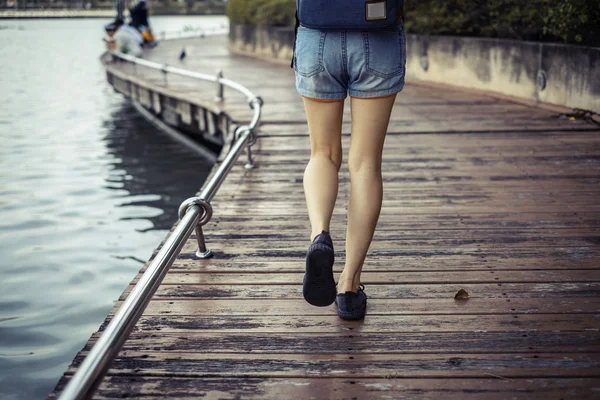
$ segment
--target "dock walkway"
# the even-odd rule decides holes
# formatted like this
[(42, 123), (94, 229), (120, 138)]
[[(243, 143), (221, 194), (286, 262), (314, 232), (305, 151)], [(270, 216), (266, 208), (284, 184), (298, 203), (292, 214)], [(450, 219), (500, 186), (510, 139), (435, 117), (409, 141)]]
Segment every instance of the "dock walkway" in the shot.
[[(577, 399), (598, 398), (600, 389), (600, 128), (594, 124), (557, 117), (557, 113), (476, 93), (408, 84), (396, 103), (389, 128), (383, 161), (384, 201), (380, 221), (362, 274), (369, 300), (366, 320), (351, 323), (337, 318), (335, 307), (315, 308), (302, 301), (301, 285), (310, 230), (302, 190), (302, 173), (309, 156), (309, 142), (301, 98), (295, 91), (293, 71), (287, 66), (229, 53), (225, 37), (163, 42), (146, 57), (151, 60), (210, 74), (221, 67), (225, 76), (246, 86), (265, 100), (258, 141), (253, 147), (257, 169), (245, 170), (243, 154), (212, 203), (215, 216), (204, 228), (208, 246), (216, 254), (212, 260), (195, 261), (196, 241), (192, 236), (172, 267), (97, 392), (95, 397), (184, 398), (352, 399), (381, 398), (505, 399), (510, 398)], [(124, 64), (114, 67), (185, 96), (213, 97), (214, 87), (183, 78), (168, 77), (166, 84), (160, 73), (143, 71)], [(339, 273), (344, 259), (345, 212), (350, 188), (346, 163), (340, 174), (339, 198), (331, 227), (337, 258), (335, 270)], [(223, 108), (238, 122), (251, 117), (245, 100), (227, 91)], [(95, 333), (56, 387), (59, 392), (98, 337)], [(346, 103), (343, 143), (347, 155), (350, 114)], [(469, 300), (454, 300), (459, 288), (469, 292)], [(179, 63), (180, 48), (186, 47), (187, 57)], [(124, 299), (139, 275), (119, 300)]]

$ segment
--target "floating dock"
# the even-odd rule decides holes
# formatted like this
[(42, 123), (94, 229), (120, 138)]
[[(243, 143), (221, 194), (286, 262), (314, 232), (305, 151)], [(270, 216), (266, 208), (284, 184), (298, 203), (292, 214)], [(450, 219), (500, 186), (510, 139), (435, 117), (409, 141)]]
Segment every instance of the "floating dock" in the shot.
[[(229, 53), (226, 37), (164, 41), (144, 58), (191, 70), (212, 73), (217, 69), (265, 99), (257, 143), (252, 148), (257, 168), (245, 169), (242, 155), (212, 202), (214, 215), (203, 231), (214, 259), (195, 260), (196, 241), (193, 236), (185, 245), (96, 392), (94, 398), (168, 398), (355, 399), (381, 398), (508, 399), (593, 399), (600, 394), (600, 126), (552, 111), (502, 100), (486, 94), (411, 84), (397, 97), (383, 156), (384, 201), (380, 219), (364, 268), (363, 279), (369, 299), (366, 320), (352, 322), (339, 319), (334, 305), (318, 309), (305, 303), (300, 292), (310, 232), (302, 186), (303, 171), (309, 157), (309, 139), (301, 97), (295, 92), (293, 71), (287, 66)], [(226, 91), (224, 103), (214, 102), (215, 86), (144, 70), (124, 62), (107, 65), (108, 74), (159, 93), (163, 102), (181, 100), (209, 103), (215, 115), (226, 114), (230, 125), (245, 123), (252, 116), (244, 99)], [(331, 225), (338, 274), (344, 262), (345, 215), (349, 192), (348, 170), (344, 162), (340, 175), (339, 198)], [(120, 298), (113, 311), (68, 368), (51, 397), (59, 395), (145, 269), (141, 270)], [(349, 100), (343, 128), (343, 146), (347, 155), (350, 127)], [(454, 299), (460, 288), (469, 292), (467, 300)], [(181, 63), (177, 57), (185, 47), (187, 56)]]

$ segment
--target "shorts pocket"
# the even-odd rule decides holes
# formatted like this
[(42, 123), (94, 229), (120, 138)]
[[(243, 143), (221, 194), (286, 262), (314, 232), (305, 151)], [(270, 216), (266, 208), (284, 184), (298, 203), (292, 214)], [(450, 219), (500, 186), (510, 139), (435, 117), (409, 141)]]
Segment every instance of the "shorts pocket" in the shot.
[(399, 29), (394, 31), (380, 31), (364, 32), (363, 36), (365, 48), (367, 72), (383, 78), (388, 78), (405, 74), (406, 53), (405, 36), (403, 28), (399, 27)]
[(294, 56), (294, 67), (296, 72), (302, 76), (309, 77), (324, 70), (323, 61), (323, 50), (326, 33), (319, 30), (299, 27), (296, 39), (296, 46)]

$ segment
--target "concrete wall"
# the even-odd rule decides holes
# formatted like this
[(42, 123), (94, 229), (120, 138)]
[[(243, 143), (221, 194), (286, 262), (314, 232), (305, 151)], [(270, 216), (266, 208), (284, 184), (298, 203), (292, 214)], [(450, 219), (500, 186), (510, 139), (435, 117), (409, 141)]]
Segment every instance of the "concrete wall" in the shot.
[(260, 28), (244, 25), (235, 25), (231, 24), (229, 33), (230, 47), (232, 50), (251, 55), (284, 63), (290, 63), (293, 54), (294, 38), (294, 30), (289, 28), (270, 27)]
[[(600, 48), (596, 48), (495, 39), (415, 35), (407, 35), (407, 80), (432, 82), (494, 92), (535, 103), (545, 103), (600, 112)], [(232, 50), (289, 64), (292, 56), (294, 37), (293, 29), (288, 28), (241, 26), (232, 25), (230, 31), (230, 46)]]

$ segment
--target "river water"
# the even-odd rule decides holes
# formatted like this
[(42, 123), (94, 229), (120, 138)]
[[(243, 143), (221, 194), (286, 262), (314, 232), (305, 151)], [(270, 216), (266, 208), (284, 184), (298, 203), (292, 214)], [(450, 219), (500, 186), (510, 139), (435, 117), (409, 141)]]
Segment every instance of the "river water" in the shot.
[[(110, 19), (0, 20), (0, 399), (41, 399), (48, 395), (75, 355), (98, 328), (119, 296), (177, 219), (177, 206), (198, 191), (213, 164), (167, 137), (143, 119), (125, 98), (111, 90), (99, 60), (103, 48), (103, 27)], [(224, 16), (202, 17), (151, 17), (155, 31), (178, 30), (185, 26), (217, 26), (227, 22)]]

